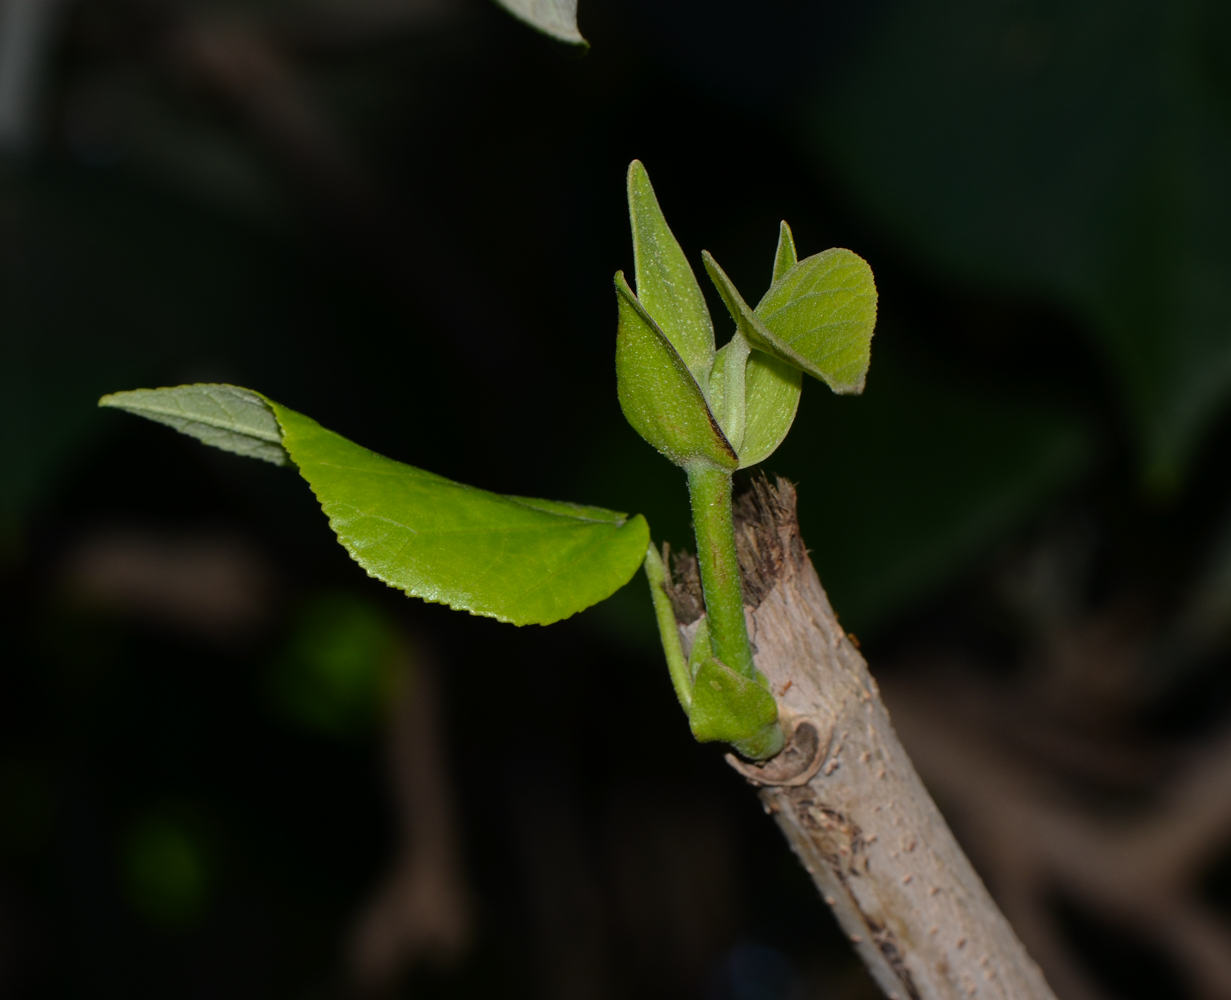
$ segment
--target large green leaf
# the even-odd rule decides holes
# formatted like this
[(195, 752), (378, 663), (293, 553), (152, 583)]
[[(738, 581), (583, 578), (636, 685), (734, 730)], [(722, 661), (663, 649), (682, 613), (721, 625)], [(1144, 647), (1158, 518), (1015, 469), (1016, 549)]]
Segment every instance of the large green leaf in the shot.
[(870, 346), (876, 319), (877, 294), (871, 270), (865, 261), (849, 250), (834, 248), (801, 260), (775, 280), (754, 312), (709, 252), (703, 254), (705, 265), (738, 327), (752, 346), (806, 372), (826, 383), (835, 393), (861, 393), (870, 359)]
[(701, 459), (732, 471), (738, 467), (738, 457), (717, 423), (700, 388), (664, 333), (647, 313), (627, 284), (622, 273), (617, 273), (615, 280), (619, 313), (616, 349), (617, 392), (621, 407), (630, 424), (649, 443), (676, 464), (683, 467)]
[(665, 219), (644, 166), (634, 159), (628, 170), (627, 191), (634, 252), (636, 294), (645, 310), (665, 334), (704, 392), (708, 392), (710, 372), (715, 353), (713, 325), (703, 293), (688, 261)]
[[(1231, 8), (1214, 3), (1177, 4), (1146, 0), (902, 0), (887, 10), (839, 85), (828, 89), (815, 120), (829, 155), (877, 217), (934, 269), (1013, 293), (1050, 297), (1080, 317), (1108, 362), (1136, 437), (1145, 479), (1160, 489), (1177, 485), (1207, 428), (1231, 398), (1231, 121)], [(1063, 350), (1039, 359), (1040, 369), (1070, 366)]]
[(496, 0), (499, 4), (517, 17), (545, 34), (567, 43), (588, 47), (588, 43), (579, 31), (576, 21), (578, 0)]
[(103, 402), (168, 424), (227, 450), (269, 458), (248, 449), (253, 441), (266, 445), (271, 419), (281, 431), (281, 445), (312, 488), (342, 545), (370, 575), (422, 599), (517, 624), (551, 624), (601, 601), (629, 581), (643, 560), (649, 535), (645, 519), (598, 508), (494, 494), (385, 458), (256, 393), (230, 386), (201, 385), (113, 394)]

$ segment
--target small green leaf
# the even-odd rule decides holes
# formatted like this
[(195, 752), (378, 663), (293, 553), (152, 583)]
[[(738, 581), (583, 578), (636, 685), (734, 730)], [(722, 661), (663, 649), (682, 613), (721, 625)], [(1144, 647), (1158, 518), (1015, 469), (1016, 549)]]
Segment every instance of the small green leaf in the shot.
[(563, 42), (588, 48), (589, 44), (579, 31), (576, 21), (578, 0), (496, 0), (499, 4), (515, 16), (543, 33)]
[(746, 339), (737, 330), (732, 339), (717, 352), (710, 380), (710, 396), (711, 412), (718, 414), (721, 429), (737, 453), (742, 452), (746, 420), (746, 372), (750, 349)]
[(249, 390), (225, 384), (195, 384), (163, 389), (142, 389), (111, 394), (100, 398), (99, 406), (118, 408), (167, 425), (220, 449), (282, 465), (290, 465), (290, 459), (282, 445), (282, 434), (273, 412), (261, 396)]
[(744, 436), (740, 452), (740, 468), (750, 467), (769, 457), (784, 440), (794, 421), (801, 393), (803, 371), (760, 350), (752, 350), (747, 363), (745, 381), (745, 407), (746, 411)]
[(678, 353), (629, 288), (621, 272), (615, 276), (619, 312), (616, 358), (618, 396), (623, 411), (630, 424), (648, 442), (677, 465), (684, 466), (699, 460), (705, 460), (723, 469), (733, 470), (738, 467), (738, 457), (715, 420), (698, 385)]
[(693, 271), (665, 219), (646, 171), (640, 161), (634, 160), (628, 169), (627, 186), (634, 255), (636, 294), (644, 309), (654, 320), (683, 360), (699, 386), (706, 392), (715, 350), (713, 325), (703, 293)]
[[(342, 545), (370, 575), (419, 598), (515, 624), (551, 624), (603, 600), (629, 581), (645, 557), (649, 534), (645, 520), (598, 508), (489, 493), (377, 455), (320, 426), (316, 422), (248, 390), (230, 386), (189, 386), (115, 394), (102, 401), (167, 424), (224, 449), (273, 460), (269, 454), (289, 456), (312, 488)], [(259, 402), (280, 433), (280, 452), (270, 452), (269, 427), (252, 400)], [(212, 409), (201, 400), (222, 400)]]
[(771, 693), (757, 680), (743, 677), (715, 658), (710, 657), (701, 663), (696, 675), (690, 717), (690, 726), (695, 737), (700, 742), (722, 741), (733, 744), (746, 756), (761, 759), (770, 756), (781, 748), (783, 740), (781, 729), (777, 724), (778, 710)]
[(848, 250), (835, 248), (807, 258), (790, 268), (771, 287), (753, 312), (710, 253), (703, 253), (704, 263), (736, 324), (752, 346), (781, 359), (825, 382), (833, 391), (844, 394), (862, 392), (870, 355), (870, 343), (875, 324), (877, 295), (871, 270), (866, 262)]
[(777, 281), (798, 262), (797, 253), (792, 231), (784, 219), (780, 224), (779, 240), (776, 251), (771, 284)]
[(833, 248), (802, 260), (776, 280), (756, 308), (756, 316), (790, 349), (808, 361), (812, 367), (803, 369), (826, 382), (837, 393), (862, 393), (870, 358), (870, 344), (876, 322), (877, 292), (871, 268), (862, 258), (847, 249)]

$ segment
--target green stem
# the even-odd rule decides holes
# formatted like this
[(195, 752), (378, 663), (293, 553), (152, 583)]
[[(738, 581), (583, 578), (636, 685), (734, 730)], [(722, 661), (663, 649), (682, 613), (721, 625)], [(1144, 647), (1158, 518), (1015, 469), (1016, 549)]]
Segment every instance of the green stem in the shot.
[(649, 583), (664, 652), (668, 663), (669, 672), (676, 694), (687, 716), (691, 713), (693, 683), (688, 663), (683, 655), (677, 624), (673, 608), (665, 590), (666, 572), (662, 558), (651, 542), (643, 565)]
[(699, 461), (687, 467), (688, 478), (700, 573), (705, 602), (709, 636), (714, 656), (731, 669), (747, 678), (756, 678), (756, 673), (747, 632), (733, 528), (732, 497), (732, 478), (730, 473)]

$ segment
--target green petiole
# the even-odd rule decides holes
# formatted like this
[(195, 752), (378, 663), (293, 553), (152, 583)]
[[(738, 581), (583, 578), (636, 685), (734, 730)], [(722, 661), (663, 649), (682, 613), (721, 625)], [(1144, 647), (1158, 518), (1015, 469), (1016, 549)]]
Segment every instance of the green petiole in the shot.
[(735, 546), (732, 506), (732, 477), (730, 473), (703, 462), (689, 464), (687, 471), (699, 567), (705, 601), (709, 636), (713, 655), (736, 673), (748, 678), (756, 676), (745, 620), (739, 567)]
[(649, 583), (658, 626), (671, 680), (681, 706), (687, 715), (691, 713), (693, 680), (690, 668), (683, 654), (674, 610), (665, 589), (666, 571), (662, 558), (652, 542), (647, 549), (644, 565), (645, 573)]

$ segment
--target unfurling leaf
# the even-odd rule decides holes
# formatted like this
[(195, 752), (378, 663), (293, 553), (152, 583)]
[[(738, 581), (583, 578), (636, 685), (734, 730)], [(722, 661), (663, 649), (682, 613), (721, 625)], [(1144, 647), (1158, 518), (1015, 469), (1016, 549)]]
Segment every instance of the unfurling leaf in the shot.
[(619, 312), (616, 352), (617, 389), (621, 407), (630, 424), (648, 442), (677, 465), (684, 466), (703, 459), (722, 469), (733, 470), (738, 467), (739, 459), (717, 423), (700, 388), (686, 365), (665, 334), (648, 314), (626, 283), (622, 273), (617, 273), (615, 280)]
[(798, 262), (778, 277), (753, 311), (711, 255), (703, 253), (706, 267), (737, 326), (754, 348), (764, 351), (825, 382), (835, 393), (862, 393), (870, 356), (870, 344), (876, 320), (877, 293), (870, 266), (849, 250), (834, 248)]
[(543, 33), (563, 42), (588, 48), (588, 43), (579, 31), (576, 20), (578, 0), (497, 0), (497, 2), (515, 16)]
[(792, 231), (784, 219), (780, 224), (779, 240), (776, 251), (773, 271), (771, 281), (771, 285), (778, 280), (791, 268), (798, 262), (797, 253)]
[(740, 469), (758, 464), (774, 452), (790, 430), (795, 418), (801, 393), (803, 374), (801, 370), (759, 350), (753, 350), (748, 359), (745, 378), (746, 415), (743, 441), (740, 451)]
[[(519, 625), (557, 622), (606, 598), (630, 580), (645, 556), (649, 532), (644, 519), (598, 508), (499, 495), (452, 481), (376, 454), (324, 428), (312, 420), (252, 392), (230, 386), (189, 386), (115, 394), (102, 401), (177, 427), (212, 444), (243, 454), (259, 454), (241, 448), (250, 437), (269, 447), (281, 448), (309, 483), (344, 548), (370, 575), (419, 598)], [(242, 400), (252, 408), (223, 428), (213, 410), (183, 401), (203, 399)], [(259, 401), (280, 435), (280, 445), (267, 441), (269, 425), (260, 420), (253, 400)], [(175, 410), (176, 406), (193, 414), (191, 421)]]
[[(681, 466), (702, 456), (722, 468), (731, 468), (719, 452), (734, 451), (740, 469), (757, 464), (773, 453), (790, 429), (797, 410), (803, 372), (808, 372), (840, 393), (863, 391), (876, 312), (876, 290), (868, 264), (849, 251), (836, 248), (798, 262), (792, 232), (785, 221), (781, 223), (770, 289), (754, 311), (708, 253), (703, 254), (704, 263), (738, 327), (733, 339), (715, 352), (713, 324), (696, 277), (664, 217), (644, 166), (635, 160), (629, 166), (627, 188), (635, 258), (636, 293), (620, 290), (620, 335), (617, 360), (621, 404), (632, 426), (662, 453)], [(681, 365), (692, 379), (681, 378)]]
[(225, 384), (197, 384), (153, 390), (143, 389), (109, 394), (99, 401), (100, 406), (122, 409), (164, 424), (220, 449), (282, 465), (290, 465), (290, 459), (282, 445), (282, 433), (272, 410), (262, 396), (249, 390)]
[[(743, 382), (744, 408), (742, 434), (738, 448), (739, 468), (747, 468), (759, 463), (773, 453), (789, 431), (795, 418), (801, 392), (802, 371), (759, 350), (751, 350), (744, 365)], [(711, 398), (713, 409), (719, 413), (727, 413), (727, 367), (732, 345), (738, 341), (734, 339), (718, 351), (711, 377)], [(745, 343), (741, 334), (736, 337)]]
[(708, 392), (708, 381), (715, 354), (713, 325), (703, 293), (693, 271), (665, 219), (644, 166), (634, 159), (627, 171), (627, 192), (634, 254), (636, 297), (681, 357), (703, 392)]
[(745, 756), (755, 759), (765, 759), (781, 749), (783, 738), (781, 728), (777, 725), (778, 711), (773, 696), (757, 679), (745, 678), (712, 656), (701, 662), (695, 678), (689, 719), (692, 732), (699, 742), (723, 741), (732, 744)]

